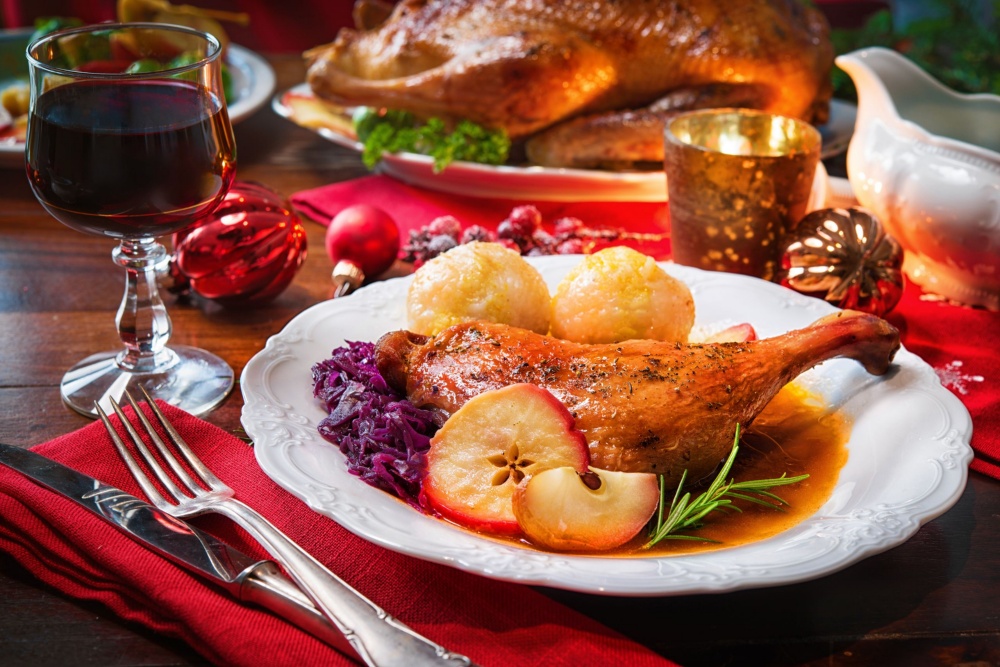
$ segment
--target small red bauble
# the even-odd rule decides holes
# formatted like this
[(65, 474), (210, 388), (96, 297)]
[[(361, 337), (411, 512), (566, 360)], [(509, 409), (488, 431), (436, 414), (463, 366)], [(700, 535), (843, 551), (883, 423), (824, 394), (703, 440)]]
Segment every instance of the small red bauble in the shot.
[(391, 267), (399, 252), (400, 238), (398, 229), (392, 218), (385, 212), (373, 206), (359, 204), (347, 207), (334, 216), (326, 232), (325, 241), (327, 253), (335, 264), (342, 261), (347, 261), (358, 266), (365, 275), (371, 277), (379, 275)]
[(191, 228), (173, 235), (174, 252), (171, 269), (175, 292), (191, 291), (205, 298), (227, 305), (265, 302), (276, 297), (289, 285), (306, 258), (307, 242), (305, 229), (287, 201), (277, 193), (257, 183), (237, 181), (217, 208)]

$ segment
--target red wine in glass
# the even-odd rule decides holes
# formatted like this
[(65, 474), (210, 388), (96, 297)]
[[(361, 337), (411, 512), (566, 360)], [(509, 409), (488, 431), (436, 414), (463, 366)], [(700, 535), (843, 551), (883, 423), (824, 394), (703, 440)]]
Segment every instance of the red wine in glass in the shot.
[[(111, 256), (126, 272), (126, 287), (116, 320), (123, 348), (89, 356), (64, 374), (60, 389), (64, 401), (76, 411), (95, 417), (98, 404), (109, 412), (112, 399), (121, 401), (125, 391), (145, 393), (199, 415), (223, 401), (235, 382), (232, 368), (218, 356), (191, 346), (166, 346), (172, 327), (158, 289), (157, 272), (166, 268), (168, 254), (156, 238), (184, 230), (212, 211), (226, 195), (235, 175), (236, 150), (221, 84), (221, 45), (214, 36), (181, 26), (136, 23), (85, 26), (43, 36), (28, 46), (31, 97), (25, 155), (27, 176), (38, 200), (53, 217), (74, 230), (119, 240)], [(140, 69), (108, 67), (108, 54), (129, 55)]]
[(155, 237), (177, 232), (214, 209), (234, 177), (232, 151), (228, 149), (224, 113), (220, 105), (211, 101), (211, 93), (193, 82), (172, 79), (127, 81), (82, 80), (55, 87), (39, 96), (29, 128), (27, 170), (40, 201), (55, 218), (78, 231), (103, 234), (116, 238)]

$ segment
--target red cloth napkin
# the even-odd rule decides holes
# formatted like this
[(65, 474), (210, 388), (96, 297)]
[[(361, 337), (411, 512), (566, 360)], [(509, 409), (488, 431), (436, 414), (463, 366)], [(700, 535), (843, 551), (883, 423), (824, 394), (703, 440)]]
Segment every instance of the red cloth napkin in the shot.
[[(943, 385), (955, 393), (970, 411), (974, 426), (972, 445), (976, 452), (973, 469), (1000, 480), (1000, 355), (997, 351), (1000, 343), (1000, 313), (956, 305), (923, 293), (916, 285), (906, 284), (901, 302), (886, 318), (900, 328), (904, 345), (931, 365), (940, 377)], [(536, 204), (548, 224), (563, 215), (578, 217), (591, 228), (619, 228), (634, 232), (669, 234), (669, 217), (664, 203), (550, 202), (464, 197), (417, 188), (385, 176), (370, 176), (298, 193), (291, 197), (291, 202), (308, 216), (323, 224), (328, 224), (331, 217), (348, 205), (363, 203), (381, 207), (396, 220), (404, 240), (408, 231), (422, 227), (440, 215), (452, 215), (466, 226), (478, 224), (493, 230), (516, 205)], [(670, 259), (669, 237), (659, 240), (627, 244), (660, 260)]]
[(1000, 480), (1000, 351), (1000, 313), (955, 304), (926, 293), (914, 284), (906, 284), (900, 304), (885, 318), (899, 328), (904, 346), (932, 366), (943, 384), (959, 398), (969, 411), (973, 421), (972, 446), (976, 454), (970, 468)]
[[(260, 469), (250, 446), (218, 428), (168, 405), (162, 408), (209, 467), (236, 491), (236, 496), (259, 511), (349, 583), (415, 630), (487, 667), (514, 665), (668, 665), (672, 663), (592, 620), (523, 585), (495, 581), (387, 551), (349, 533), (334, 522), (318, 514), (272, 482)], [(267, 611), (243, 605), (151, 552), (80, 507), (0, 465), (0, 548), (10, 554), (41, 580), (74, 597), (99, 601), (123, 618), (185, 641), (214, 663), (229, 665), (348, 665), (354, 662)], [(80, 430), (35, 447), (35, 451), (136, 495), (142, 495), (114, 450), (102, 425), (97, 421)], [(260, 547), (226, 519), (206, 515), (195, 520), (200, 527), (249, 554), (266, 558)]]
[(631, 233), (656, 236), (655, 240), (625, 240), (624, 243), (659, 259), (666, 259), (669, 254), (668, 215), (665, 202), (557, 202), (463, 196), (429, 190), (409, 185), (388, 176), (373, 175), (297, 193), (290, 198), (293, 205), (308, 217), (326, 226), (339, 211), (353, 204), (368, 204), (383, 209), (397, 224), (403, 244), (408, 239), (409, 233), (425, 226), (437, 217), (451, 215), (460, 221), (464, 227), (478, 225), (493, 231), (517, 205), (532, 204), (540, 210), (544, 223), (552, 224), (560, 217), (577, 217), (590, 228), (608, 230), (626, 230)]

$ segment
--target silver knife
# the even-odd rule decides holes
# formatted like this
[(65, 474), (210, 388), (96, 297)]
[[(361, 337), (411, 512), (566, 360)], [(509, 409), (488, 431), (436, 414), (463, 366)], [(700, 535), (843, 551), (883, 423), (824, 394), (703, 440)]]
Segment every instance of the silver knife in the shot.
[(148, 503), (55, 461), (26, 449), (0, 443), (0, 462), (37, 483), (75, 502), (121, 530), (132, 538), (186, 570), (224, 589), (238, 599), (260, 605), (351, 657), (358, 656), (344, 636), (316, 608), (305, 594), (269, 560), (255, 560), (185, 522), (166, 514)]

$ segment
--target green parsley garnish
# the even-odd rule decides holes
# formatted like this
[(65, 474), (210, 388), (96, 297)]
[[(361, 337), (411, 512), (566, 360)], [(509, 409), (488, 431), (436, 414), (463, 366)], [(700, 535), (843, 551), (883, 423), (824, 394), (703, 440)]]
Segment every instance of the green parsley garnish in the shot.
[(403, 111), (362, 109), (354, 115), (353, 120), (358, 139), (364, 146), (362, 160), (369, 169), (373, 169), (385, 153), (411, 152), (431, 156), (434, 161), (434, 171), (439, 172), (455, 160), (497, 165), (502, 164), (509, 158), (510, 141), (505, 131), (488, 129), (466, 120), (458, 122), (452, 130), (448, 130), (443, 120), (434, 117), (422, 124), (413, 114)]
[(650, 548), (665, 539), (677, 539), (715, 542), (699, 536), (676, 534), (680, 531), (697, 529), (703, 525), (702, 520), (712, 511), (728, 509), (742, 511), (732, 501), (739, 499), (778, 510), (789, 504), (768, 490), (773, 487), (792, 484), (808, 478), (807, 474), (796, 476), (738, 482), (726, 481), (739, 449), (740, 428), (737, 424), (732, 451), (709, 488), (692, 501), (690, 492), (681, 495), (687, 472), (683, 473), (670, 505), (666, 508), (666, 481), (660, 476), (660, 500), (655, 523), (648, 542), (642, 548)]

